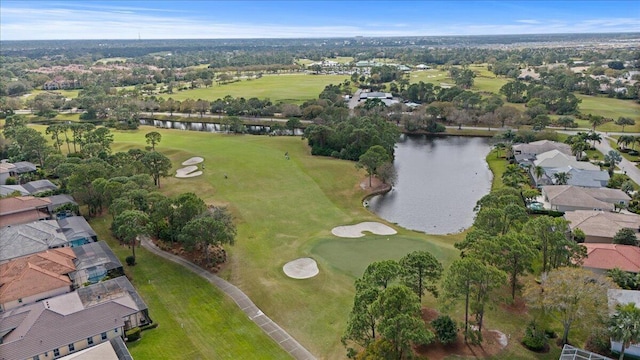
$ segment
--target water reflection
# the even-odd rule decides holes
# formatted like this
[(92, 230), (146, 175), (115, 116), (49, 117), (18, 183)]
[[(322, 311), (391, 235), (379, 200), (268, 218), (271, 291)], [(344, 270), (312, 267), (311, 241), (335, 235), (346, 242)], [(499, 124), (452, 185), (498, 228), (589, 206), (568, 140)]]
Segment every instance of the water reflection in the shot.
[(473, 208), (478, 200), (490, 191), (492, 175), (485, 160), (491, 146), (489, 138), (457, 137), (429, 138), (422, 136), (404, 136), (397, 145), (394, 164), (398, 173), (398, 182), (392, 191), (384, 195), (376, 196), (369, 200), (369, 208), (381, 217), (408, 229), (423, 231), (432, 234), (443, 234), (459, 232), (472, 225), (474, 215)]

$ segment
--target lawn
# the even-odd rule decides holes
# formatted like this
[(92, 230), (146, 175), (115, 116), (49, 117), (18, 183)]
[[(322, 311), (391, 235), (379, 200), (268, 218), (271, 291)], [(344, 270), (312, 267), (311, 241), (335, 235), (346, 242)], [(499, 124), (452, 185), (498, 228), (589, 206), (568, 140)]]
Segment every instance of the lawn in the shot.
[(52, 93), (56, 93), (60, 94), (66, 98), (71, 99), (77, 98), (80, 90), (77, 89), (73, 90), (47, 90), (35, 89), (31, 91), (32, 96), (36, 96), (40, 93), (47, 92)]
[[(176, 264), (156, 256), (141, 248), (136, 250), (138, 265), (126, 268), (127, 274), (147, 304), (152, 319), (159, 324), (158, 328), (143, 332), (143, 340), (127, 345), (135, 359), (213, 359), (230, 359), (245, 358), (268, 359), (290, 359), (289, 355), (276, 344), (256, 325), (241, 312), (233, 301), (206, 281)], [(122, 263), (131, 252), (128, 248), (120, 245), (109, 234), (110, 219), (102, 218), (91, 221), (92, 227), (100, 234), (102, 240), (106, 240), (118, 256)], [(216, 336), (222, 332), (225, 336)]]
[(189, 98), (194, 100), (201, 99), (212, 101), (230, 95), (234, 97), (243, 97), (247, 99), (254, 97), (261, 99), (268, 98), (275, 102), (283, 102), (300, 104), (307, 100), (313, 99), (317, 99), (319, 93), (323, 90), (326, 85), (343, 83), (342, 82), (349, 77), (345, 75), (317, 75), (295, 74), (282, 74), (278, 75), (265, 75), (260, 79), (244, 80), (224, 85), (219, 85), (215, 84), (211, 87), (186, 90), (180, 91), (173, 94), (160, 94), (159, 96), (166, 99), (171, 98), (182, 101)]
[(425, 243), (422, 239), (400, 235), (384, 236), (371, 235), (362, 238), (352, 239), (344, 239), (333, 237), (319, 240), (310, 251), (314, 256), (321, 259), (334, 268), (353, 277), (361, 277), (368, 265), (372, 262), (391, 259), (398, 260), (410, 252), (417, 250), (423, 250), (431, 253), (447, 265), (457, 256), (457, 250), (443, 246), (439, 243)]
[(453, 83), (452, 82), (451, 78), (448, 77), (448, 72), (436, 69), (429, 69), (427, 70), (423, 70), (413, 71), (409, 73), (410, 83), (417, 83), (421, 81), (427, 83), (431, 83), (439, 86), (441, 82)]
[[(581, 113), (598, 115), (615, 120), (621, 117), (629, 117), (636, 121), (636, 125), (624, 127), (626, 132), (640, 132), (640, 105), (629, 100), (623, 100), (605, 97), (599, 97), (577, 94), (576, 96), (583, 101), (579, 105), (579, 109)], [(622, 131), (622, 127), (614, 124), (613, 122), (608, 122), (596, 128), (601, 131)], [(586, 121), (578, 121), (580, 126), (589, 128), (592, 126)]]

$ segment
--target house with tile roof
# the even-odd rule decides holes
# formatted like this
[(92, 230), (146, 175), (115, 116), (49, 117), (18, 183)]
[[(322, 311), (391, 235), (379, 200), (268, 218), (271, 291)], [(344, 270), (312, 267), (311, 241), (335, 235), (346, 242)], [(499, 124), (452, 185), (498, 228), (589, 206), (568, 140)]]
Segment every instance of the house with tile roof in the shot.
[(581, 245), (587, 248), (587, 257), (583, 260), (582, 267), (593, 271), (600, 274), (604, 274), (608, 270), (616, 268), (627, 272), (636, 273), (640, 272), (640, 248), (636, 246), (615, 244), (589, 243), (585, 243)]
[(536, 155), (544, 153), (549, 151), (556, 150), (562, 153), (567, 155), (572, 156), (571, 147), (567, 144), (562, 143), (553, 141), (545, 140), (536, 141), (528, 143), (514, 144), (512, 147), (513, 153), (514, 155), (527, 154)]
[(41, 221), (36, 221), (24, 224), (1, 227), (0, 230), (0, 262), (51, 249), (58, 248), (67, 246), (67, 239), (60, 230), (58, 223), (54, 220), (45, 220)]
[(614, 235), (623, 228), (628, 228), (632, 229), (636, 232), (636, 236), (640, 238), (639, 232), (640, 228), (640, 215), (619, 213), (604, 211), (579, 210), (565, 212), (564, 217), (570, 223), (570, 227), (572, 231), (578, 228), (585, 233), (585, 243), (612, 243)]
[(542, 187), (542, 195), (545, 201), (549, 203), (552, 210), (565, 212), (567, 211), (582, 210), (613, 211), (615, 208), (614, 204), (621, 205), (627, 205), (631, 198), (625, 193), (619, 189), (601, 188), (586, 188), (569, 185), (550, 185)]
[(84, 218), (80, 216), (71, 216), (63, 219), (55, 220), (48, 220), (36, 221), (24, 224), (0, 227), (0, 262), (35, 253), (49, 249), (78, 246), (97, 241), (97, 236), (95, 232)]
[(45, 198), (38, 198), (31, 196), (17, 196), (19, 197), (4, 198), (0, 200), (0, 227), (28, 223), (34, 221), (51, 219), (47, 207), (50, 205), (51, 201)]
[[(126, 277), (122, 277), (97, 284), (27, 306), (16, 308), (0, 314), (0, 360), (29, 359), (37, 358), (41, 360), (55, 359), (91, 347), (118, 337), (124, 337), (125, 331), (136, 326), (151, 323), (146, 306), (139, 297)], [(135, 292), (135, 297), (131, 295), (131, 291)], [(99, 288), (103, 283), (109, 283)]]
[(610, 177), (608, 172), (603, 170), (587, 170), (574, 168), (570, 165), (565, 167), (557, 168), (544, 168), (544, 175), (540, 178), (535, 180), (536, 186), (555, 185), (556, 181), (554, 174), (563, 172), (569, 175), (566, 185), (594, 188), (604, 188), (608, 184)]
[(55, 296), (70, 292), (73, 288), (69, 274), (77, 269), (73, 261), (76, 257), (72, 250), (68, 248), (59, 248), (45, 251), (16, 259), (0, 264), (0, 311), (6, 311), (16, 307), (23, 306)]
[(539, 166), (543, 168), (559, 168), (563, 167), (570, 166), (577, 169), (588, 170), (600, 170), (599, 166), (590, 163), (585, 161), (577, 161), (574, 156), (565, 154), (558, 150), (552, 150), (536, 155), (536, 158), (533, 162), (533, 166)]

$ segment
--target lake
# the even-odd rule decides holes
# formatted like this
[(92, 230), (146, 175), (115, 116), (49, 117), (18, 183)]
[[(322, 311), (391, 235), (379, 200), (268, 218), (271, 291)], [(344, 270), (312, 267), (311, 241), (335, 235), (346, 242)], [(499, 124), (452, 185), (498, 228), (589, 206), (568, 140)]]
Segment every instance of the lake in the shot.
[(485, 159), (491, 148), (491, 138), (447, 136), (449, 137), (403, 136), (396, 146), (394, 165), (398, 174), (397, 183), (390, 192), (369, 199), (369, 209), (384, 219), (408, 229), (422, 231), (429, 234), (444, 234), (460, 232), (472, 225), (475, 213), (473, 209), (477, 201), (491, 190), (492, 174)]

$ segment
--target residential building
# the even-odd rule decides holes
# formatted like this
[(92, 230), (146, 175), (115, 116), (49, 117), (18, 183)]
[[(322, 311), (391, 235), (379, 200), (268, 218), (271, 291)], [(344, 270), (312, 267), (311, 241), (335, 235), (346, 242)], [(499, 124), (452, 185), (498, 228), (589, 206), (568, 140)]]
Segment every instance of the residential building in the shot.
[(587, 248), (587, 257), (583, 260), (582, 267), (591, 270), (596, 273), (603, 274), (608, 270), (616, 268), (627, 272), (636, 273), (640, 272), (640, 250), (637, 246), (613, 244), (593, 243), (586, 243), (581, 244)]
[(146, 306), (126, 277), (121, 277), (76, 290), (77, 291), (11, 310), (0, 314), (0, 333), (2, 337), (0, 345), (0, 360), (32, 359), (46, 360), (54, 359), (109, 341), (114, 338), (124, 336), (126, 330), (141, 325), (151, 323)]
[(51, 249), (63, 247), (67, 246), (67, 240), (63, 233), (59, 230), (59, 226), (55, 220), (44, 220), (42, 221), (37, 221), (25, 224), (7, 226), (0, 228), (0, 258), (0, 262)]
[(542, 187), (542, 195), (545, 201), (548, 202), (552, 210), (567, 212), (565, 211), (584, 210), (611, 211), (615, 209), (614, 204), (621, 205), (627, 205), (631, 197), (619, 189), (601, 188), (586, 188), (569, 185), (550, 185)]
[(589, 162), (583, 161), (577, 161), (574, 156), (565, 154), (557, 150), (552, 150), (536, 155), (536, 158), (533, 162), (533, 167), (539, 166), (543, 168), (559, 168), (571, 166), (573, 168), (585, 170), (600, 170), (600, 167)]
[(28, 223), (34, 221), (50, 219), (50, 215), (48, 211), (48, 206), (50, 205), (51, 201), (45, 198), (36, 198), (32, 196), (17, 196), (19, 197), (4, 198), (0, 200), (0, 227)]
[(0, 228), (0, 262), (35, 253), (55, 248), (81, 246), (88, 243), (97, 241), (97, 235), (83, 217), (77, 216), (73, 216), (58, 220), (48, 220), (36, 221), (24, 224), (7, 226)]
[(514, 155), (527, 154), (536, 155), (544, 153), (549, 151), (556, 150), (567, 155), (571, 156), (572, 154), (571, 147), (567, 144), (562, 143), (553, 141), (545, 140), (542, 140), (529, 143), (516, 144), (512, 146), (513, 152)]
[(134, 360), (127, 348), (126, 345), (121, 337), (114, 337), (108, 342), (104, 342), (92, 347), (90, 347), (63, 357), (59, 358), (61, 360)]
[(72, 290), (72, 282), (67, 274), (76, 271), (74, 263), (75, 256), (72, 250), (68, 248), (50, 250), (19, 258), (0, 264), (0, 311), (5, 311), (69, 292)]
[(78, 206), (73, 197), (67, 194), (60, 194), (56, 195), (53, 195), (46, 198), (51, 202), (47, 207), (48, 212), (53, 216), (58, 219), (75, 215), (72, 211), (67, 211), (59, 212), (58, 209), (63, 206), (68, 205), (72, 205), (76, 207)]
[(77, 247), (71, 248), (76, 258), (74, 262), (76, 270), (69, 275), (73, 282), (75, 287), (80, 287), (86, 284), (94, 284), (108, 277), (113, 278), (124, 275), (124, 270), (122, 264), (114, 253), (104, 241), (97, 241), (99, 242), (90, 243)]
[(34, 195), (40, 193), (48, 191), (54, 191), (58, 189), (58, 186), (54, 184), (48, 180), (45, 179), (41, 180), (36, 180), (28, 182), (22, 185), (29, 193), (30, 195)]
[(70, 246), (72, 247), (79, 246), (97, 241), (97, 235), (83, 216), (72, 216), (59, 219), (57, 221)]
[(574, 168), (570, 165), (565, 167), (557, 168), (545, 168), (543, 176), (537, 179), (533, 175), (537, 186), (551, 185), (555, 185), (557, 181), (553, 174), (565, 172), (568, 176), (567, 185), (594, 188), (604, 188), (608, 184), (610, 177), (608, 172), (603, 170), (586, 170)]
[(21, 185), (0, 185), (0, 196), (5, 197), (14, 194), (19, 194), (19, 196), (26, 196), (30, 195), (29, 191), (26, 189)]
[(585, 233), (585, 243), (612, 243), (613, 238), (618, 231), (624, 228), (628, 228), (633, 229), (637, 237), (640, 226), (640, 216), (635, 214), (627, 214), (603, 211), (583, 210), (565, 212), (564, 217), (570, 223), (570, 227), (572, 231), (578, 228)]

